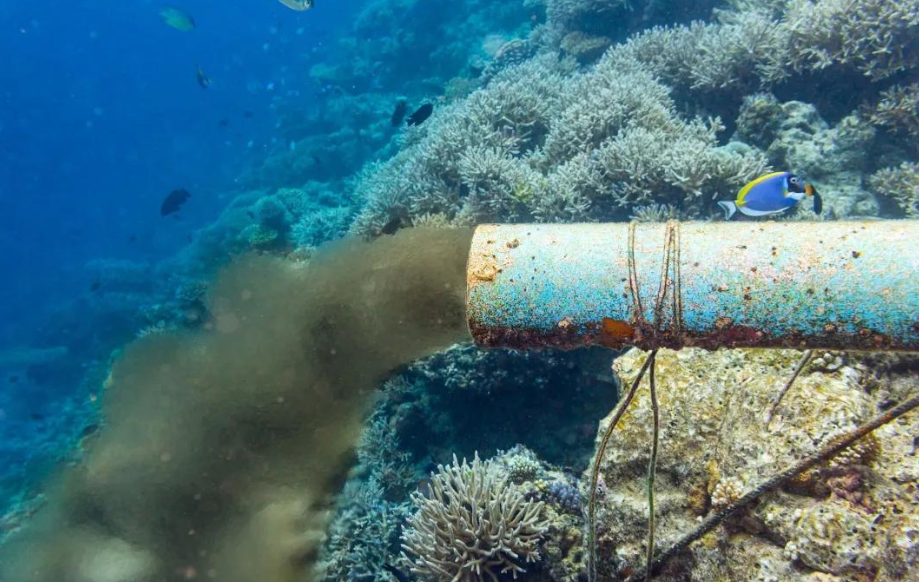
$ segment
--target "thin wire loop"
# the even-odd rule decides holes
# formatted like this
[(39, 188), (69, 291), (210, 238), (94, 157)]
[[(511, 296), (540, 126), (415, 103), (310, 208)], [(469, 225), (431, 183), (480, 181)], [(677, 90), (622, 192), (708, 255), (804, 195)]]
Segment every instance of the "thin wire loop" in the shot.
[(662, 341), (666, 316), (664, 309), (667, 303), (668, 291), (671, 299), (670, 308), (670, 330), (672, 342), (679, 343), (682, 336), (683, 324), (683, 307), (681, 285), (681, 242), (680, 221), (670, 220), (665, 225), (664, 240), (658, 290), (653, 309), (653, 321), (650, 326), (647, 321), (641, 295), (641, 289), (636, 260), (636, 222), (629, 223), (627, 253), (630, 297), (632, 304), (632, 319), (642, 332), (649, 335), (650, 349), (658, 349)]
[(596, 582), (596, 496), (599, 479), (600, 465), (613, 432), (624, 413), (630, 405), (643, 378), (649, 369), (653, 419), (653, 438), (648, 470), (648, 485), (649, 521), (646, 571), (650, 573), (651, 560), (654, 554), (654, 532), (655, 526), (653, 486), (655, 478), (659, 437), (659, 414), (654, 374), (657, 351), (662, 338), (665, 319), (664, 308), (669, 290), (671, 294), (670, 331), (674, 340), (679, 342), (682, 332), (682, 308), (680, 259), (680, 223), (676, 219), (666, 222), (659, 287), (653, 309), (653, 324), (649, 327), (645, 318), (635, 252), (636, 222), (629, 223), (627, 253), (630, 295), (632, 302), (632, 318), (641, 331), (650, 331), (651, 351), (615, 413), (597, 451), (591, 475), (591, 486), (588, 507), (588, 582)]

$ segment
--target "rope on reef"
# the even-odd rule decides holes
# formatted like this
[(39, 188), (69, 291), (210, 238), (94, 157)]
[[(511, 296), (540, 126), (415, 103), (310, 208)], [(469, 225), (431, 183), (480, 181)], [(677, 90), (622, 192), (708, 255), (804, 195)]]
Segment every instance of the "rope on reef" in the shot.
[(605, 452), (607, 445), (615, 427), (630, 404), (644, 375), (655, 361), (656, 351), (652, 351), (644, 363), (626, 395), (616, 411), (598, 449), (591, 476), (591, 492), (588, 507), (588, 578), (590, 582), (596, 581), (596, 516), (596, 496), (601, 460)]
[[(597, 578), (596, 517), (596, 499), (600, 465), (612, 434), (625, 411), (629, 407), (644, 376), (650, 368), (649, 383), (653, 422), (652, 448), (648, 466), (647, 487), (647, 496), (649, 511), (649, 520), (647, 544), (647, 568), (649, 581), (654, 547), (655, 514), (653, 489), (656, 473), (659, 438), (659, 413), (655, 377), (655, 366), (658, 349), (654, 346), (615, 414), (599, 446), (592, 471), (590, 495), (588, 506), (588, 582), (595, 582)], [(673, 338), (679, 338), (682, 332), (682, 311), (680, 257), (680, 223), (676, 219), (666, 222), (661, 271), (658, 290), (653, 310), (654, 318), (650, 339), (655, 346), (661, 341), (665, 318), (664, 312), (668, 291), (671, 291), (671, 331)], [(632, 302), (633, 319), (640, 330), (648, 330), (641, 298), (641, 292), (635, 256), (635, 243), (636, 221), (629, 224), (627, 252), (630, 291)]]
[(766, 416), (766, 424), (770, 423), (779, 405), (813, 355), (813, 350), (806, 350), (791, 377), (785, 385), (780, 393), (773, 402)]
[(865, 423), (853, 430), (835, 437), (822, 447), (800, 461), (774, 476), (747, 493), (732, 504), (704, 520), (700, 525), (657, 556), (643, 571), (639, 571), (627, 578), (625, 582), (637, 582), (643, 578), (647, 580), (665, 563), (675, 555), (682, 551), (736, 513), (766, 493), (779, 487), (818, 464), (826, 461), (880, 427), (919, 407), (919, 395), (915, 395), (897, 406)]
[[(647, 494), (649, 510), (648, 536), (646, 556), (646, 565), (651, 566), (654, 554), (655, 528), (655, 512), (653, 487), (655, 481), (659, 439), (659, 412), (655, 381), (655, 374), (656, 364), (652, 363), (649, 376), (650, 396), (653, 419), (653, 433), (651, 454), (649, 459), (647, 483)], [(646, 582), (650, 582), (652, 570), (648, 566)], [(655, 351), (652, 357), (657, 356)]]

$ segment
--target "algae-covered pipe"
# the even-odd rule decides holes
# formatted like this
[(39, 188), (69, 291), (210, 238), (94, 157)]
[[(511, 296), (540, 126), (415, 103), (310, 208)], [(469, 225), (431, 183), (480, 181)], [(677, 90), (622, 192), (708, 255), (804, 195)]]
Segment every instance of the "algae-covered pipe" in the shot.
[(474, 232), (467, 269), (467, 322), (474, 339), (479, 346), (523, 349), (543, 347), (571, 348), (590, 345), (656, 347), (776, 347), (919, 351), (919, 221), (871, 221), (863, 222), (762, 222), (712, 223), (533, 225), (483, 225)]

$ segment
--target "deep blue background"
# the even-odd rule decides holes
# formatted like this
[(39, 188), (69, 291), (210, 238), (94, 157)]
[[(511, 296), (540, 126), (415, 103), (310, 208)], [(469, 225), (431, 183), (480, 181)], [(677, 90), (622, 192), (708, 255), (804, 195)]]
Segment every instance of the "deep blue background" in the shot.
[[(164, 25), (159, 15), (166, 2), (109, 0), (52, 2), (8, 0), (0, 4), (0, 210), (0, 344), (19, 344), (50, 306), (88, 288), (91, 280), (81, 267), (95, 256), (154, 260), (169, 255), (186, 242), (190, 232), (213, 219), (232, 197), (240, 166), (263, 153), (276, 134), (271, 102), (281, 98), (302, 99), (306, 107), (319, 91), (307, 75), (311, 65), (322, 60), (357, 11), (362, 0), (334, 0), (305, 13), (292, 12), (273, 0), (185, 0), (174, 3), (194, 16), (198, 28), (185, 34)], [(187, 187), (194, 195), (178, 221), (159, 217), (159, 204), (170, 189)], [(199, 63), (212, 80), (211, 88), (204, 90), (197, 85), (194, 72)]]

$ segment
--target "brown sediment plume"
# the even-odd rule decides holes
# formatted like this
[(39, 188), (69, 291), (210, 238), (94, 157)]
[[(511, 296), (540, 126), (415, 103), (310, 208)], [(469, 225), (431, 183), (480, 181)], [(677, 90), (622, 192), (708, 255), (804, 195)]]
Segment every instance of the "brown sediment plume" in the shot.
[(147, 337), (127, 347), (113, 367), (104, 397), (105, 426), (82, 465), (62, 471), (48, 490), (48, 503), (0, 555), (0, 579), (12, 582), (43, 582), (120, 580), (135, 582), (193, 578), (231, 582), (280, 582), (308, 580), (323, 535), (329, 503), (348, 465), (372, 391), (394, 368), (468, 337), (464, 317), (465, 267), (471, 230), (407, 231), (368, 243), (347, 240), (323, 249), (306, 268), (278, 259), (249, 256), (222, 273), (209, 295), (212, 320), (202, 332)]

